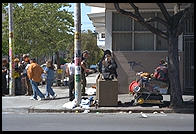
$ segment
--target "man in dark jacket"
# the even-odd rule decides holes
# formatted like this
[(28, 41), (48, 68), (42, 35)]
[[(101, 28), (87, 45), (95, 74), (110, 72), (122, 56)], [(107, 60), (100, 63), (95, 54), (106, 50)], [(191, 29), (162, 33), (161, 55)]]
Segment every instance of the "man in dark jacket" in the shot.
[(8, 73), (8, 63), (6, 59), (4, 59), (6, 58), (2, 59), (2, 93), (3, 97), (4, 95), (9, 93), (8, 90), (7, 85), (7, 81), (6, 76)]
[(20, 68), (22, 68), (23, 71), (21, 75), (22, 76), (21, 80), (22, 78), (23, 87), (26, 91), (26, 94), (24, 95), (29, 96), (30, 96), (34, 93), (33, 92), (30, 82), (30, 81), (27, 75), (27, 67), (29, 66), (30, 62), (29, 55), (28, 54), (24, 54), (23, 56), (23, 60), (21, 65)]
[(116, 72), (117, 66), (117, 65), (113, 57), (112, 56), (111, 52), (109, 51), (111, 50), (106, 50), (105, 52), (104, 50), (104, 55), (103, 57), (98, 64), (100, 74), (101, 72), (105, 80), (106, 79), (112, 79), (117, 78), (118, 74), (117, 76), (117, 70)]

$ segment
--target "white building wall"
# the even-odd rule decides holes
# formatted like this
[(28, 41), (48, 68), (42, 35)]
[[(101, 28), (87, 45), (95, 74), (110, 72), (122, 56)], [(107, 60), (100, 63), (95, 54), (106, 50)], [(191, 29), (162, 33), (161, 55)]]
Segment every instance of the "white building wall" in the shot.
[(106, 18), (105, 21), (105, 48), (111, 50), (112, 52), (112, 11), (106, 10), (105, 17)]

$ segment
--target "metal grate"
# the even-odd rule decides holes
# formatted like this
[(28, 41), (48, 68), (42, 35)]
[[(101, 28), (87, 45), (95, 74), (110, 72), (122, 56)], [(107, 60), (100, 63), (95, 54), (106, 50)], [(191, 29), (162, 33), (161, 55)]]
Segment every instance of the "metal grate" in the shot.
[(194, 35), (188, 35), (184, 36), (184, 94), (193, 94), (194, 92)]

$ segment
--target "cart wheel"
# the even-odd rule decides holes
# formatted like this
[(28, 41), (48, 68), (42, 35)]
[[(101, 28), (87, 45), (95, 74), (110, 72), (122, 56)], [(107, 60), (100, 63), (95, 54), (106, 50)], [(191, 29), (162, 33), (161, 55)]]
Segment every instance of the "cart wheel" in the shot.
[(144, 103), (144, 99), (143, 98), (139, 98), (138, 101), (139, 104), (143, 104)]
[(133, 100), (131, 100), (130, 104), (131, 102), (131, 105), (133, 105), (135, 101)]

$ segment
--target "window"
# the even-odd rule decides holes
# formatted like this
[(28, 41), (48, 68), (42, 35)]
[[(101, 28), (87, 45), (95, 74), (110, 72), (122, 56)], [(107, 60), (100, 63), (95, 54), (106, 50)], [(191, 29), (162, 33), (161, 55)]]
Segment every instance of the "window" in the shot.
[(157, 37), (156, 44), (156, 50), (168, 50), (168, 44), (167, 40), (161, 37), (157, 36), (155, 37)]
[(194, 14), (189, 15), (192, 17), (188, 17), (190, 18), (186, 20), (185, 25), (185, 34), (194, 34)]
[(132, 50), (132, 34), (128, 33), (113, 33), (112, 41), (113, 43), (113, 50), (116, 51), (128, 51)]
[(153, 51), (154, 49), (154, 37), (152, 33), (137, 33), (135, 34), (135, 38), (134, 49), (137, 50), (144, 50)]
[[(135, 31), (148, 31), (148, 29), (146, 28), (138, 22), (135, 21), (134, 23), (135, 25)], [(153, 13), (148, 13), (150, 12), (146, 13), (141, 13), (141, 16), (145, 18), (146, 19), (148, 19), (153, 17), (156, 15)], [(153, 26), (154, 26), (154, 22), (150, 23), (148, 24), (151, 24)]]
[(112, 19), (113, 19), (112, 23), (113, 21), (112, 27), (113, 31), (131, 31), (131, 29), (132, 19), (127, 16), (119, 14), (120, 13), (113, 13)]

